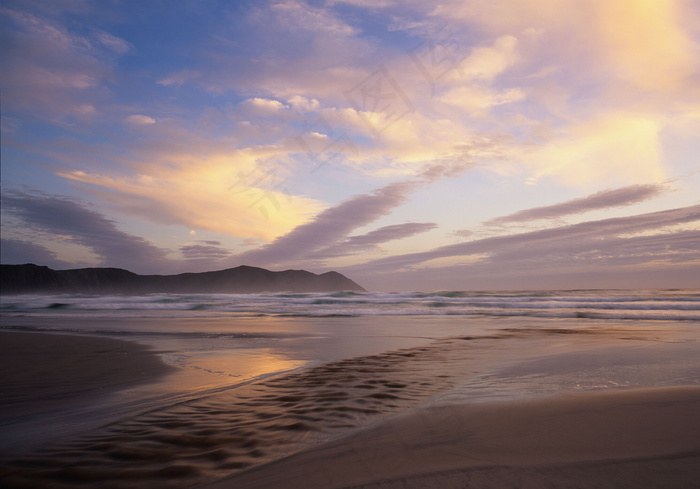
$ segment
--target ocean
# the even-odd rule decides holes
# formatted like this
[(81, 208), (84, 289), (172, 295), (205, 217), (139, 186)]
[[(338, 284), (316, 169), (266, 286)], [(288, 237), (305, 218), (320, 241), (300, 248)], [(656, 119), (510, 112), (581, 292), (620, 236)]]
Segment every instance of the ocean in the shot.
[(0, 311), (4, 316), (57, 317), (159, 318), (175, 317), (202, 318), (294, 317), (387, 316), (435, 316), (448, 315), (474, 317), (530, 317), (659, 320), (700, 320), (700, 290), (570, 290), (563, 291), (513, 292), (466, 292), (462, 291), (398, 293), (359, 293), (355, 292), (286, 294), (282, 293), (256, 294), (223, 294), (201, 295), (153, 294), (141, 296), (116, 295), (112, 296), (65, 295), (46, 296), (22, 295), (3, 298)]
[[(56, 467), (88, 465), (98, 479), (112, 481), (103, 487), (148, 487), (156, 481), (162, 487), (188, 487), (234, 474), (398, 414), (430, 406), (489, 402), (557, 395), (566, 392), (700, 385), (700, 290), (571, 290), (563, 291), (360, 293), (149, 295), (138, 296), (22, 295), (1, 297), (1, 331), (113, 338), (136, 342), (152, 348), (173, 371), (152, 383), (126, 387), (99, 400), (77, 407), (1, 421), (0, 460), (42, 448), (41, 455), (28, 455), (33, 465), (60, 472)], [(20, 461), (11, 465), (31, 482)], [(137, 471), (122, 481), (124, 470)]]

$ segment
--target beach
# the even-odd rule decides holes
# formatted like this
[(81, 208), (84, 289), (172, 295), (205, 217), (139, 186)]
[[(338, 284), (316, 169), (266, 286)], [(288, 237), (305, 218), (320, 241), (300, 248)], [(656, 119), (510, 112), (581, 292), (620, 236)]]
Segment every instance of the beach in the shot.
[[(126, 389), (151, 382), (173, 371), (145, 346), (134, 342), (102, 337), (78, 336), (2, 331), (0, 335), (0, 391), (2, 395), (0, 406), (0, 419), (3, 435), (0, 445), (0, 455), (6, 456), (71, 434), (74, 428), (100, 425), (108, 414), (104, 408), (111, 396)], [(96, 411), (101, 414), (90, 423), (90, 413)]]
[(530, 317), (399, 316), (309, 317), (185, 317), (83, 317), (39, 311), (2, 318), (2, 442), (0, 478), (4, 487), (97, 488), (284, 488), (641, 487), (687, 487), (695, 481), (700, 459), (700, 347), (696, 321)]
[(274, 463), (206, 487), (210, 489), (247, 488), (351, 488), (380, 489), (544, 487), (689, 488), (696, 484), (700, 458), (700, 388), (666, 388), (641, 390), (568, 394), (543, 399), (421, 409)]
[(155, 355), (150, 353), (146, 347), (133, 342), (104, 338), (58, 335), (43, 335), (36, 333), (2, 332), (0, 336), (2, 351), (0, 358), (0, 368), (3, 372), (1, 388), (3, 393), (3, 403), (0, 407), (2, 418), (30, 414), (36, 411), (51, 411), (84, 402), (86, 398), (98, 397), (135, 383), (148, 382), (171, 370)]

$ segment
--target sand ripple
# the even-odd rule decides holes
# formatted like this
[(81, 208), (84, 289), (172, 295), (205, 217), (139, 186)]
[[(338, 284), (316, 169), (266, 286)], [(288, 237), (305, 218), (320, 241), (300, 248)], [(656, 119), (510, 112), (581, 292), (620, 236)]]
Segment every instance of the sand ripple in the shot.
[(92, 488), (152, 487), (169, 488), (186, 487), (209, 480), (216, 479), (279, 457), (307, 445), (371, 422), (377, 418), (409, 408), (453, 385), (450, 375), (441, 375), (441, 361), (447, 361), (445, 345), (438, 342), (428, 346), (339, 361), (237, 388), (136, 416), (110, 425), (77, 440), (60, 444), (6, 463), (0, 471), (5, 483), (11, 487), (67, 488), (86, 483)]
[[(601, 329), (539, 329), (503, 330), (488, 336), (469, 336), (439, 340), (425, 346), (338, 361), (250, 384), (138, 415), (104, 427), (88, 435), (3, 463), (0, 476), (7, 487), (28, 488), (66, 488), (84, 485), (93, 488), (173, 488), (188, 487), (227, 476), (279, 458), (312, 444), (341, 434), (438, 398), (468, 377), (474, 384), (486, 358), (499, 363), (493, 343), (520, 337), (524, 344), (507, 342), (500, 355), (517, 356), (526, 347), (545, 346), (544, 338), (559, 338), (573, 334), (604, 337), (605, 343), (622, 340), (628, 344), (632, 334), (627, 330)], [(504, 382), (503, 377), (495, 376), (497, 382)], [(643, 340), (644, 334), (634, 333)]]

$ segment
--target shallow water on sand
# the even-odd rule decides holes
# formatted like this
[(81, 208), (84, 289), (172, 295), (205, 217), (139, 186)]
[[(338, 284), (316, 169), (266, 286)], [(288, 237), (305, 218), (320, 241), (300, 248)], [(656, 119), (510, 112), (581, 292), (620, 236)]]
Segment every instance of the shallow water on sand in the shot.
[[(72, 437), (16, 458), (6, 457), (1, 473), (7, 484), (18, 487), (71, 487), (88, 482), (91, 487), (188, 487), (253, 467), (318, 442), (379, 421), (388, 416), (420, 406), (545, 395), (566, 391), (649, 387), (667, 385), (700, 385), (700, 344), (696, 322), (665, 322), (599, 321), (587, 319), (386, 318), (266, 318), (260, 321), (142, 322), (137, 326), (125, 320), (103, 323), (104, 335), (131, 338), (159, 349), (167, 362), (178, 367), (177, 372), (147, 387), (151, 400)], [(80, 334), (81, 329), (97, 334), (89, 322), (56, 323), (43, 324), (42, 329)], [(14, 320), (17, 328), (35, 327), (31, 320)], [(126, 394), (134, 398), (145, 395), (143, 387)]]

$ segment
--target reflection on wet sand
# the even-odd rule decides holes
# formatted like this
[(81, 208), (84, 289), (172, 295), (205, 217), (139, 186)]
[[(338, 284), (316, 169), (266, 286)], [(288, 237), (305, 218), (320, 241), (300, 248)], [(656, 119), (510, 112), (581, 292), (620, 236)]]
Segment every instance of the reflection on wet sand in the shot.
[[(336, 437), (356, 428), (381, 420), (392, 414), (461, 393), (461, 401), (469, 401), (470, 380), (501, 382), (508, 377), (504, 372), (519, 362), (570, 352), (574, 343), (592, 351), (612, 347), (656, 345), (649, 342), (647, 333), (601, 328), (554, 330), (543, 329), (497, 331), (485, 336), (476, 335), (438, 340), (424, 346), (341, 360), (225, 390), (118, 421), (79, 439), (59, 444), (6, 463), (1, 474), (10, 487), (72, 487), (87, 482), (91, 488), (146, 487), (174, 488), (191, 486), (230, 475), (279, 458), (314, 443)], [(529, 383), (529, 372), (514, 383)]]

